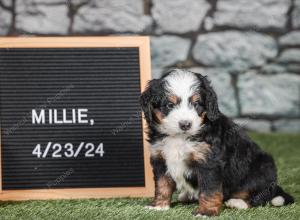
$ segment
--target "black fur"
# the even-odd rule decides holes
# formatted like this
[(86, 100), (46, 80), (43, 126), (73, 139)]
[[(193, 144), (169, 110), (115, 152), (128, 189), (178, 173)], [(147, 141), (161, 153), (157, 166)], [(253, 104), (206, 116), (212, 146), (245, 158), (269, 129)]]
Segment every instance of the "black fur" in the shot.
[(154, 143), (153, 141), (157, 140), (161, 138), (165, 137), (165, 135), (158, 132), (156, 128), (157, 121), (153, 112), (154, 109), (159, 107), (161, 105), (162, 101), (166, 99), (165, 94), (164, 84), (161, 79), (154, 79), (150, 81), (149, 81), (147, 87), (140, 98), (140, 103), (147, 123), (149, 128), (148, 135), (149, 136), (148, 140), (150, 143)]
[[(207, 156), (207, 162), (187, 161), (187, 165), (192, 172), (191, 176), (184, 178), (195, 188), (199, 188), (201, 193), (209, 194), (217, 191), (223, 194), (224, 201), (230, 199), (233, 194), (239, 192), (249, 192), (249, 202), (251, 206), (257, 206), (264, 205), (278, 195), (282, 196), (285, 200), (285, 204), (289, 204), (294, 202), (293, 198), (282, 190), (277, 184), (276, 166), (272, 157), (268, 154), (262, 151), (257, 144), (252, 141), (243, 130), (230, 119), (221, 113), (218, 107), (216, 94), (212, 88), (207, 78), (199, 74), (196, 74), (199, 80), (199, 93), (203, 102), (201, 112), (206, 112), (205, 125), (196, 135), (189, 137), (190, 141), (205, 142), (211, 145), (211, 151)], [(160, 108), (166, 97), (166, 92), (163, 79), (173, 71), (170, 71), (160, 79), (155, 79), (149, 82), (148, 86), (141, 97), (141, 104), (149, 129), (148, 133), (149, 141), (152, 144), (167, 136), (162, 134), (156, 128), (157, 122), (153, 113), (154, 109)], [(151, 162), (154, 172), (155, 179), (157, 180), (158, 176), (166, 173), (166, 165), (162, 159), (151, 158)]]

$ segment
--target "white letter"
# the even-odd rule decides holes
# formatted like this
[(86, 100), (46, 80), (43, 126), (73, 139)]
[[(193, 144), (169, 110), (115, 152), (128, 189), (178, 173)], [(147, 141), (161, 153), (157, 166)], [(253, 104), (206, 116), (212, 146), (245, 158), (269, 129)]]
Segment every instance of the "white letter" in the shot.
[(41, 109), (41, 111), (38, 117), (37, 113), (35, 109), (32, 109), (32, 124), (41, 124), (39, 123), (45, 124), (45, 110), (43, 109)]
[(57, 109), (54, 109), (54, 123), (57, 124), (62, 124), (63, 122), (58, 120), (58, 116)]
[(65, 109), (63, 109), (63, 123), (69, 124), (67, 123), (71, 124), (72, 122), (72, 120), (67, 120), (67, 110)]
[(52, 109), (49, 109), (49, 124), (52, 124)]
[(72, 120), (75, 125), (76, 122), (76, 109), (72, 109)]
[(88, 111), (88, 109), (78, 109), (78, 123), (88, 123), (88, 120), (84, 120), (81, 118), (84, 118), (82, 117), (87, 118), (87, 114), (84, 114), (82, 113), (85, 112), (87, 113)]

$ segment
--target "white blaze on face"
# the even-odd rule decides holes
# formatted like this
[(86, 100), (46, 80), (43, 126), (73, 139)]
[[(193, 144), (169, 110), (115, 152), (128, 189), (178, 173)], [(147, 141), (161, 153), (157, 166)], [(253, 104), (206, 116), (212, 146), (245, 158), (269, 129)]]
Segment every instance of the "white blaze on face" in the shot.
[[(165, 78), (166, 82), (167, 90), (171, 93), (169, 94), (175, 95), (180, 98), (181, 102), (172, 109), (167, 116), (163, 118), (160, 127), (161, 132), (171, 135), (183, 134), (192, 135), (196, 134), (199, 130), (201, 126), (202, 122), (201, 118), (198, 114), (195, 108), (191, 104), (189, 98), (196, 93), (197, 85), (199, 83), (197, 77), (192, 73), (182, 70), (177, 70)], [(189, 121), (193, 124), (190, 129), (184, 132), (184, 131), (180, 129), (179, 124), (180, 121)]]

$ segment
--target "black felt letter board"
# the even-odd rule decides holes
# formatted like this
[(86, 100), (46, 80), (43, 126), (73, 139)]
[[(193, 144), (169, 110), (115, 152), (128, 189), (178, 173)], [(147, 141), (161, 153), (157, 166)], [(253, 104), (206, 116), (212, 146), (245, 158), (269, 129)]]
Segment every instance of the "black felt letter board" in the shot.
[(82, 188), (93, 187), (116, 187), (145, 186), (143, 151), (142, 126), (140, 111), (138, 100), (140, 93), (140, 77), (139, 54), (138, 48), (22, 48), (0, 49), (0, 104), (2, 164), (2, 189)]

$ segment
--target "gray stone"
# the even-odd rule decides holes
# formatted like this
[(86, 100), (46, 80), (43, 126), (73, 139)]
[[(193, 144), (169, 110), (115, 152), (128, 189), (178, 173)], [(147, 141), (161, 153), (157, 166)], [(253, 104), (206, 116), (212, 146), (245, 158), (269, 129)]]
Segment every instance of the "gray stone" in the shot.
[(7, 8), (12, 6), (12, 2), (14, 1), (11, 0), (0, 0), (0, 1), (5, 9), (6, 8)]
[(4, 7), (8, 8), (6, 7), (11, 7), (12, 5), (12, 0), (0, 0), (4, 6)]
[(260, 119), (256, 120), (251, 118), (237, 118), (233, 120), (236, 123), (241, 127), (245, 129), (250, 131), (263, 132), (271, 132), (271, 122), (266, 120), (262, 120)]
[(292, 24), (294, 28), (299, 28), (300, 26), (300, 0), (295, 0), (294, 3), (294, 9), (292, 13)]
[(285, 65), (287, 66), (287, 70), (288, 72), (297, 73), (299, 74), (300, 72), (300, 64), (294, 64), (293, 63)]
[(73, 5), (77, 5), (78, 6), (79, 5), (86, 4), (91, 0), (70, 0), (70, 1)]
[(214, 26), (214, 22), (212, 18), (210, 17), (206, 17), (204, 21), (204, 29), (208, 31), (211, 31), (212, 30)]
[(284, 74), (268, 75), (260, 75), (253, 71), (247, 73), (239, 76), (238, 84), (239, 94), (242, 114), (247, 115), (256, 115), (283, 116), (300, 117), (300, 105), (299, 101), (300, 93), (300, 77), (299, 75), (283, 73)]
[(201, 73), (203, 75), (207, 75), (209, 80), (211, 81), (213, 87), (216, 92), (218, 99), (219, 107), (222, 112), (228, 116), (232, 117), (238, 115), (237, 103), (235, 98), (234, 91), (231, 81), (231, 77), (230, 74), (223, 69), (213, 68), (204, 68), (194, 67), (196, 68), (191, 68), (190, 70), (197, 73)]
[(287, 72), (287, 67), (286, 65), (282, 65), (275, 63), (269, 63), (271, 64), (267, 64), (262, 67), (261, 72), (269, 74), (278, 73), (282, 73)]
[(0, 7), (0, 35), (7, 35), (9, 30), (9, 28), (11, 24), (11, 20), (12, 16), (10, 12)]
[(198, 30), (207, 12), (210, 8), (210, 4), (209, 4), (204, 0), (153, 0), (153, 4), (152, 13), (153, 17), (157, 24), (158, 32), (177, 33), (184, 33)]
[(157, 79), (161, 77), (164, 71), (164, 69), (160, 68), (152, 68), (151, 72), (152, 70), (152, 79)]
[(290, 32), (279, 38), (279, 43), (284, 46), (295, 46), (300, 45), (300, 31), (294, 31)]
[(275, 131), (279, 132), (290, 133), (300, 133), (300, 119), (295, 119), (287, 120), (281, 119), (283, 120), (279, 120), (275, 121), (273, 125), (275, 129)]
[(228, 31), (224, 32), (211, 33), (203, 35), (199, 35), (196, 44), (193, 49), (193, 56), (195, 60), (205, 65), (209, 66), (213, 66), (225, 68), (228, 68), (234, 71), (239, 71), (246, 70), (252, 67), (262, 66), (268, 59), (273, 58), (277, 55), (278, 48), (275, 40), (271, 37), (267, 35), (250, 32)]
[(287, 13), (291, 4), (291, 0), (257, 0), (253, 1), (245, 0), (217, 0), (217, 10), (214, 15), (215, 20), (214, 23), (218, 26), (226, 26), (237, 27), (241, 28), (248, 27), (252, 28), (253, 30), (260, 29), (273, 28), (280, 29), (284, 29), (287, 21)]
[(261, 68), (261, 72), (264, 73), (268, 74), (281, 73), (287, 73), (285, 72), (294, 73), (300, 73), (300, 62), (299, 64), (295, 63), (272, 63), (265, 65)]
[(120, 32), (129, 32), (138, 33), (150, 30), (152, 24), (152, 20), (150, 16), (144, 15), (144, 4), (143, 0), (113, 0), (115, 1), (107, 0), (92, 0), (87, 4), (82, 6), (78, 11), (74, 19), (74, 24), (73, 28), (74, 32), (84, 33), (88, 31), (93, 32), (113, 32), (111, 33)]
[(29, 0), (25, 1), (17, 1), (16, 8), (17, 15), (16, 20), (16, 27), (20, 32), (24, 31), (24, 34), (67, 34), (68, 32), (69, 25), (68, 10), (68, 6), (65, 1), (61, 0), (52, 1), (50, 0)]
[(288, 50), (284, 50), (280, 56), (278, 60), (283, 63), (296, 62), (300, 63), (300, 49), (286, 49)]
[(151, 37), (151, 47), (152, 63), (152, 67), (155, 68), (161, 68), (169, 66), (175, 64), (176, 62), (183, 61), (187, 58), (188, 53), (191, 43), (192, 42), (188, 39), (172, 36), (164, 35), (166, 36), (156, 37)]

